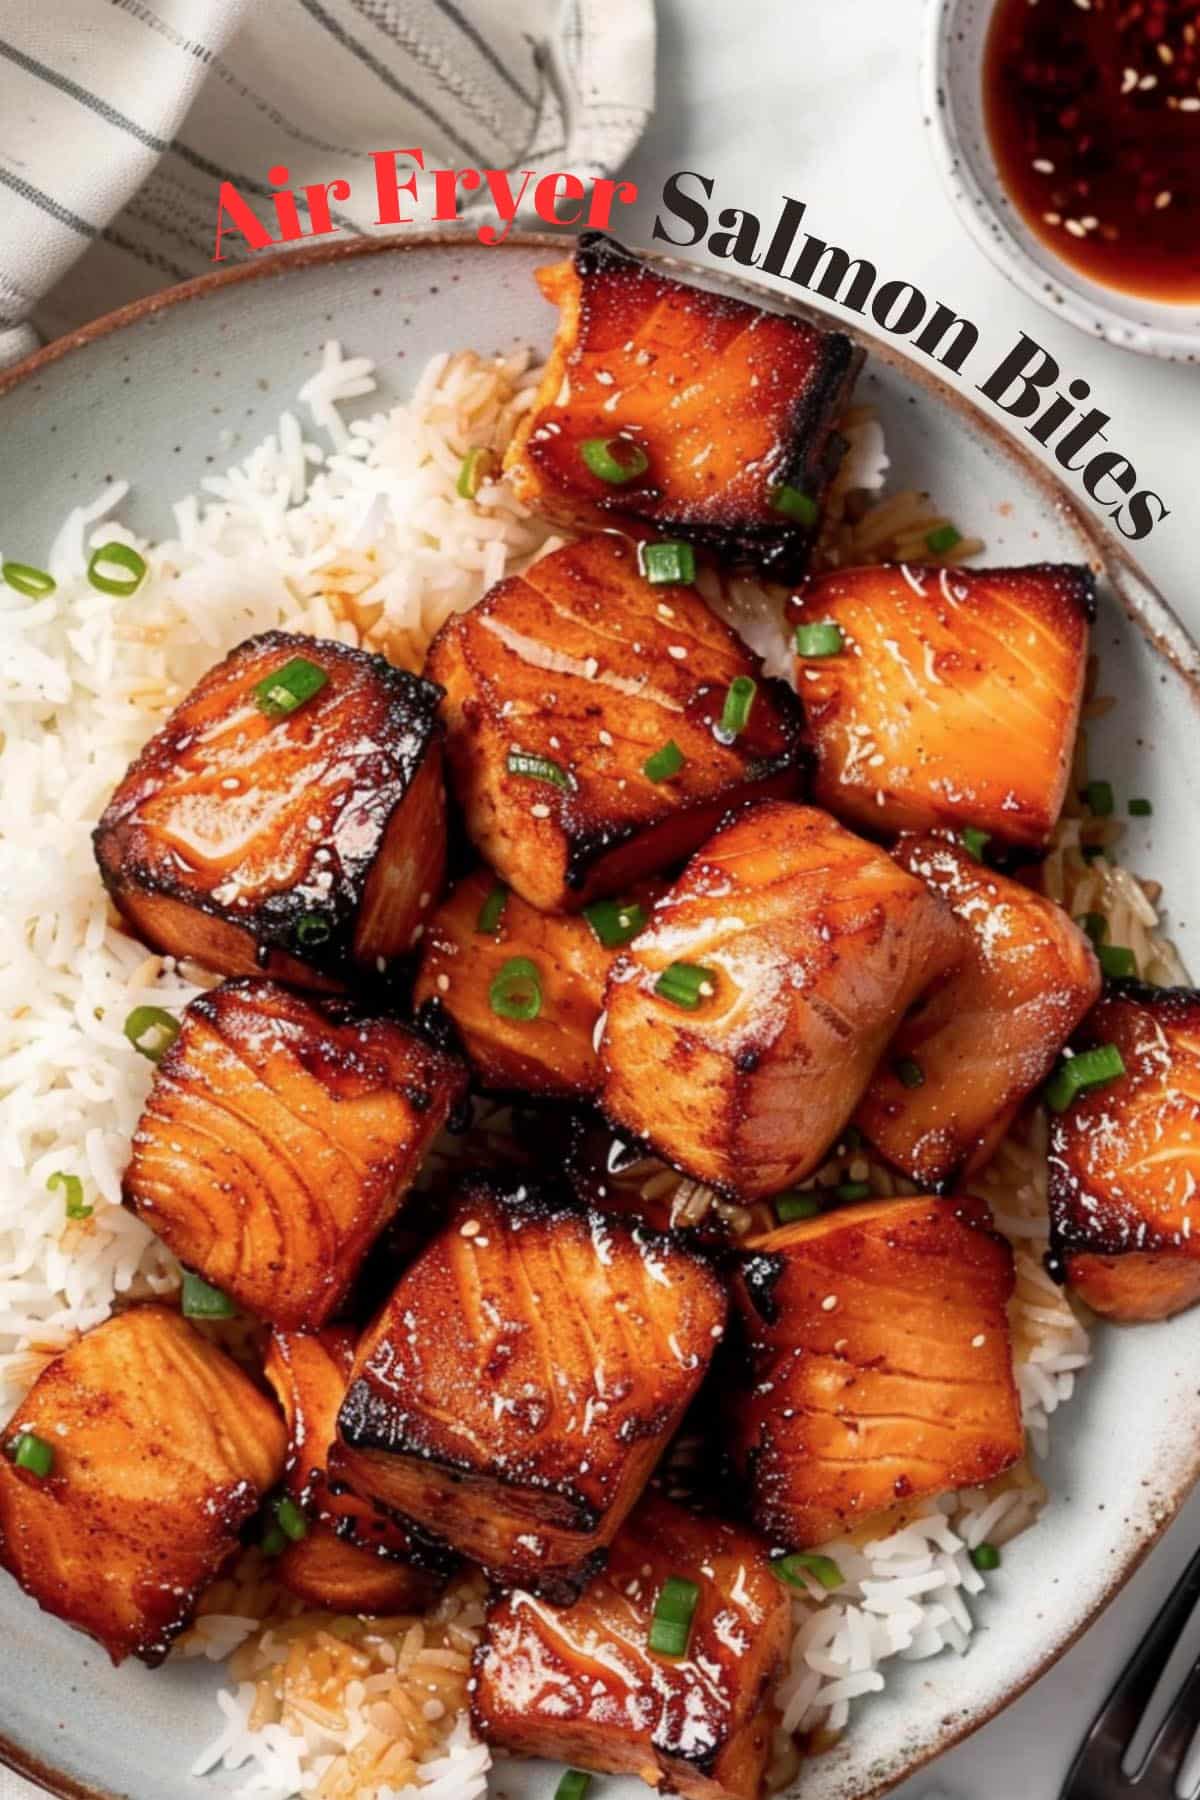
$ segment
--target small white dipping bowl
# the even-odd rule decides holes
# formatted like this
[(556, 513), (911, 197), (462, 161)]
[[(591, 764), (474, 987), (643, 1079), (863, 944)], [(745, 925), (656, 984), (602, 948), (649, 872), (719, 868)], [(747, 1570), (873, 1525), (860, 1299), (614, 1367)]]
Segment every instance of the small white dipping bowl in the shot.
[(1098, 284), (1063, 260), (1029, 229), (1002, 184), (986, 131), (983, 95), (983, 54), (994, 0), (927, 0), (921, 75), (924, 119), (939, 169), (953, 203), (968, 231), (997, 267), (1039, 304), (1079, 328), (1122, 348), (1181, 362), (1200, 362), (1200, 304), (1166, 304)]

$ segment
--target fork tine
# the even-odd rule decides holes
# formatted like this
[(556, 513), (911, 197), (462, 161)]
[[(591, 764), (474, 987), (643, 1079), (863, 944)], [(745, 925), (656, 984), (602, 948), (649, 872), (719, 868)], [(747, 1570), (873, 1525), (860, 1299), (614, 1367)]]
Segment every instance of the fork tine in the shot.
[(1120, 1781), (1120, 1763), (1183, 1629), (1200, 1596), (1200, 1554), (1198, 1550), (1115, 1685), (1073, 1761), (1062, 1790), (1062, 1800), (1090, 1800), (1090, 1796), (1099, 1791), (1113, 1792), (1113, 1784)]
[(1168, 1800), (1173, 1791), (1179, 1770), (1192, 1738), (1200, 1724), (1200, 1659), (1198, 1659), (1180, 1688), (1157, 1732), (1134, 1779), (1140, 1782), (1145, 1779), (1153, 1790)]

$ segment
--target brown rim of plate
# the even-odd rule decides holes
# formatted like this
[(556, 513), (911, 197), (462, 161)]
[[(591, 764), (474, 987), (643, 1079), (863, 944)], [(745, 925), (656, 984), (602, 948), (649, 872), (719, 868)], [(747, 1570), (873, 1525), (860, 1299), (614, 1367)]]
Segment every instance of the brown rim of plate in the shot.
[[(1200, 651), (1157, 587), (1147, 577), (1116, 534), (1086, 516), (1068, 489), (1035, 455), (966, 396), (900, 350), (830, 312), (716, 269), (641, 249), (638, 254), (696, 281), (763, 303), (766, 298), (779, 307), (846, 333), (875, 361), (893, 367), (965, 421), (1004, 456), (1016, 461), (1046, 496), (1047, 505), (1065, 515), (1080, 539), (1090, 547), (1095, 567), (1106, 575), (1129, 617), (1183, 678), (1194, 704), (1200, 709)], [(30, 378), (100, 339), (153, 318), (171, 308), (244, 283), (277, 278), (296, 270), (419, 249), (460, 249), (471, 245), (468, 232), (421, 232), (312, 245), (205, 274), (126, 305), (45, 346), (0, 375), (0, 399)], [(1200, 1442), (1148, 1534), (1140, 1542), (1080, 1622), (978, 1716), (946, 1721), (938, 1734), (916, 1752), (902, 1752), (898, 1765), (855, 1792), (855, 1800), (876, 1800), (1002, 1713), (1078, 1642), (1128, 1582), (1174, 1520), (1200, 1475)], [(0, 1762), (62, 1800), (123, 1800), (122, 1796), (84, 1784), (39, 1760), (0, 1732)], [(476, 246), (481, 254), (495, 255), (510, 247), (566, 254), (574, 233), (514, 232), (499, 247)]]

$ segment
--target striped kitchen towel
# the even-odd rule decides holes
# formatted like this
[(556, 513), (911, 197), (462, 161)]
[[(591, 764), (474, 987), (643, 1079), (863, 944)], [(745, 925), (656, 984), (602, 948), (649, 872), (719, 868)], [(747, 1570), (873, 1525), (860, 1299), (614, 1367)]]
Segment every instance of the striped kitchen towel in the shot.
[[(292, 188), (340, 177), (351, 182), (351, 199), (333, 213), (344, 234), (372, 230), (374, 192), (369, 152), (420, 146), (430, 167), (568, 170), (587, 177), (614, 171), (636, 143), (653, 107), (654, 0), (24, 0), (0, 9), (0, 365), (124, 302), (212, 268), (220, 179), (230, 178), (264, 221), (273, 221), (267, 170), (284, 165)], [(246, 251), (243, 240), (231, 235), (222, 246), (230, 261)]]

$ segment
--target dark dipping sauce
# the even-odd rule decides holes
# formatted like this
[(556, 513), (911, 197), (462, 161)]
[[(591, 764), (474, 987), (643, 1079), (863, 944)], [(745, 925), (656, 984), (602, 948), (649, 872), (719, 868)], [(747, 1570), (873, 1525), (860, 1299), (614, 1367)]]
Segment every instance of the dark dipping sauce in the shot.
[(1031, 229), (1063, 259), (1097, 282), (1156, 300), (1179, 303), (1200, 301), (1200, 0), (996, 0), (984, 56), (984, 105), (988, 133), (1004, 187)]

